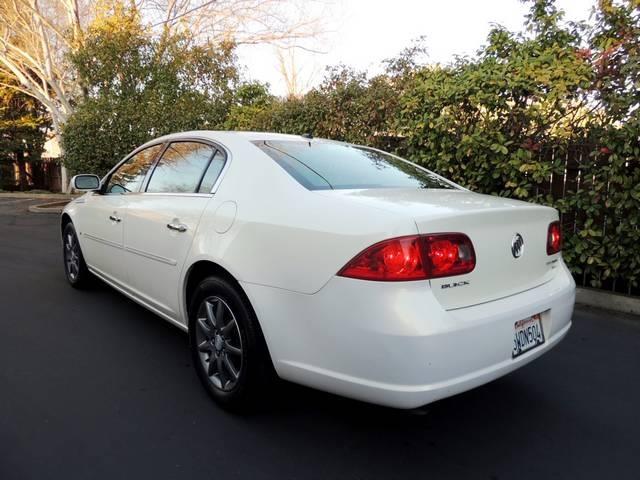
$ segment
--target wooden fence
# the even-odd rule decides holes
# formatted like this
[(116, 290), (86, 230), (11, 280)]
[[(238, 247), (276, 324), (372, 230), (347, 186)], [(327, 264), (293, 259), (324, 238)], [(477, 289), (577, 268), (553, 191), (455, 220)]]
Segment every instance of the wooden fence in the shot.
[[(598, 177), (606, 174), (601, 170), (609, 161), (607, 155), (593, 155), (593, 152), (599, 152), (598, 146), (583, 144), (558, 147), (550, 147), (539, 152), (541, 162), (560, 163), (560, 173), (552, 174), (547, 183), (537, 186), (534, 194), (551, 195), (555, 201), (576, 194), (585, 189), (591, 189), (597, 180), (606, 182), (606, 188), (599, 201), (604, 205), (611, 192), (612, 184), (606, 178)], [(630, 279), (619, 277), (602, 278), (602, 273), (586, 273), (574, 275), (577, 285), (589, 287), (592, 279), (597, 278), (601, 284), (601, 289), (633, 296), (640, 296), (640, 287), (632, 285)], [(603, 208), (603, 213), (596, 216), (590, 215), (595, 227), (602, 230), (603, 241), (616, 241), (611, 235), (607, 236), (607, 229), (630, 219), (626, 218), (614, 218), (612, 214), (612, 208)], [(583, 227), (587, 218), (585, 212), (578, 209), (572, 209), (562, 214), (561, 219), (565, 234), (577, 234)], [(640, 169), (640, 159), (634, 158), (625, 162), (626, 171), (631, 174), (633, 169)], [(640, 245), (638, 245), (637, 256), (640, 262)], [(634, 227), (637, 231), (639, 220)]]
[(61, 167), (59, 162), (48, 160), (38, 160), (25, 163), (24, 169), (25, 183), (20, 181), (20, 172), (16, 164), (8, 163), (1, 166), (0, 173), (0, 188), (9, 191), (19, 191), (22, 183), (25, 188), (29, 190), (44, 190), (54, 192), (61, 192)]

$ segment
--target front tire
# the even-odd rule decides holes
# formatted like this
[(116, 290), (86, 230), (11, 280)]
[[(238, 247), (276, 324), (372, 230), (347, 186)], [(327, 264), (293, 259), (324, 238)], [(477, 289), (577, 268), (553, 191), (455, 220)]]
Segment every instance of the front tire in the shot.
[(207, 391), (217, 403), (227, 410), (238, 411), (246, 410), (255, 405), (258, 398), (268, 390), (268, 386), (274, 379), (273, 369), (266, 345), (255, 314), (251, 306), (237, 285), (223, 278), (217, 277), (208, 277), (199, 284), (194, 294), (189, 311), (189, 340), (193, 363), (199, 378)]
[(80, 289), (87, 287), (90, 282), (90, 273), (85, 262), (78, 239), (74, 226), (70, 221), (64, 227), (62, 236), (63, 242), (63, 253), (64, 267), (67, 280), (72, 287)]

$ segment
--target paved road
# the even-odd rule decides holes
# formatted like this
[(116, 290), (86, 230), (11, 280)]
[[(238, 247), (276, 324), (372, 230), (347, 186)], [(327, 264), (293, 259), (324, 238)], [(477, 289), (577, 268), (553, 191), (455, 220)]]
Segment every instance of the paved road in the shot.
[(36, 198), (30, 198), (25, 196), (24, 198), (12, 198), (0, 197), (0, 215), (7, 215), (26, 214), (28, 211), (28, 207), (31, 205), (41, 204), (52, 200), (39, 200)]
[(260, 412), (248, 417), (235, 417), (218, 410), (202, 390), (191, 367), (185, 335), (103, 285), (84, 293), (66, 286), (61, 267), (56, 215), (11, 215), (6, 207), (0, 215), (0, 479), (62, 478), (66, 479), (262, 478), (285, 479), (451, 479), (455, 478), (500, 479), (638, 479), (640, 446), (640, 321), (595, 311), (577, 310), (571, 333), (560, 346), (533, 364), (486, 386), (430, 406), (422, 415), (375, 407), (288, 384)]

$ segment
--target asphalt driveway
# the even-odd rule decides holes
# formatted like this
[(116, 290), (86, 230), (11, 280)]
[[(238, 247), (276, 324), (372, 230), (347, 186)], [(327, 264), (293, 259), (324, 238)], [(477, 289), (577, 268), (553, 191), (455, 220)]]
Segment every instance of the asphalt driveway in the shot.
[(415, 412), (404, 412), (371, 406), (288, 384), (281, 385), (259, 412), (247, 417), (232, 416), (216, 408), (201, 387), (190, 365), (186, 335), (107, 287), (100, 285), (84, 293), (67, 287), (62, 268), (56, 215), (31, 215), (0, 198), (0, 480), (43, 478), (86, 479), (148, 478), (401, 479), (477, 478), (482, 479), (640, 479), (640, 320), (587, 309), (577, 309), (572, 331), (558, 347), (537, 361), (498, 381)]

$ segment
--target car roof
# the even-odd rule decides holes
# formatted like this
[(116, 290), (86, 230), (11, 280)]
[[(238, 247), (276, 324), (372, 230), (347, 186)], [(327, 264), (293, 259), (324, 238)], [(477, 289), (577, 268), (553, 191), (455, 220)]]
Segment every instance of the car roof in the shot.
[(185, 138), (207, 138), (214, 141), (224, 142), (247, 141), (251, 142), (256, 141), (280, 141), (291, 140), (289, 141), (310, 140), (300, 135), (283, 134), (268, 132), (240, 131), (227, 131), (205, 130), (194, 130), (169, 134), (152, 140), (152, 142), (174, 140)]

